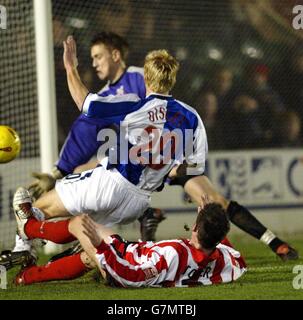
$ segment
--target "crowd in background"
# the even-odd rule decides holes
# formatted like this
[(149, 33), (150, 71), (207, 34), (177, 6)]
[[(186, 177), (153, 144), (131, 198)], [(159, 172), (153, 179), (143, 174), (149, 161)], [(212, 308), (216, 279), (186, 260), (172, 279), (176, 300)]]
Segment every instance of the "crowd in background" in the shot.
[[(151, 2), (132, 0), (104, 1), (101, 7), (98, 1), (92, 0), (88, 6), (85, 1), (80, 0), (76, 6), (65, 0), (53, 0), (53, 18), (56, 67), (56, 86), (60, 145), (62, 145), (72, 123), (78, 114), (68, 91), (62, 59), (62, 41), (71, 32), (78, 42), (79, 68), (83, 81), (91, 91), (96, 92), (103, 86), (95, 75), (91, 66), (89, 42), (95, 33), (105, 30), (116, 32), (127, 39), (131, 48), (128, 61), (129, 65), (142, 66), (144, 57), (149, 50), (163, 48), (167, 49), (174, 54), (182, 64), (173, 94), (177, 98), (195, 107), (203, 119), (207, 132), (210, 150), (224, 150), (262, 148), (286, 148), (302, 146), (303, 125), (303, 52), (294, 41), (288, 42), (290, 35), (279, 31), (279, 27), (275, 25), (274, 16), (269, 18), (271, 13), (287, 12), (288, 7), (275, 8), (267, 6), (268, 13), (262, 16), (257, 2), (233, 0), (217, 2), (190, 0), (178, 4), (171, 0), (156, 0)], [(265, 24), (272, 27), (261, 28)]]
[(265, 64), (257, 63), (250, 64), (244, 69), (241, 79), (236, 79), (231, 69), (227, 67), (218, 67), (210, 76), (210, 80), (200, 89), (194, 105), (201, 116), (205, 125), (208, 136), (210, 150), (220, 150), (262, 148), (279, 148), (302, 147), (303, 95), (302, 81), (303, 77), (303, 53), (295, 56), (293, 60), (289, 62), (289, 70), (283, 74), (276, 74), (276, 78), (271, 78), (271, 71)]

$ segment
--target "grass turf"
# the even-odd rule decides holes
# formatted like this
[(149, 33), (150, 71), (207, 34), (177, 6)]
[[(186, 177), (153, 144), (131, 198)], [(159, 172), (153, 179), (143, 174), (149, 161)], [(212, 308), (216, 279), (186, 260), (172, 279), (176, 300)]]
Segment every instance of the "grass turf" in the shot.
[[(18, 287), (12, 284), (13, 279), (19, 268), (14, 268), (8, 272), (8, 280), (9, 282), (7, 290), (0, 290), (0, 300), (87, 300), (215, 300), (222, 299), (227, 300), (266, 299), (275, 300), (298, 299), (303, 300), (303, 289), (295, 290), (292, 285), (292, 281), (296, 275), (292, 272), (295, 265), (303, 265), (303, 259), (290, 262), (282, 262), (264, 245), (250, 238), (244, 236), (231, 239), (237, 250), (241, 251), (248, 265), (248, 271), (244, 276), (234, 283), (211, 286), (188, 288), (157, 288), (135, 289), (118, 289), (106, 287), (102, 282), (98, 283), (93, 280), (93, 272), (73, 281), (66, 281), (35, 284), (30, 286)], [(303, 251), (303, 236), (285, 238), (302, 253)], [(44, 257), (40, 258), (40, 263), (46, 262), (48, 257)]]

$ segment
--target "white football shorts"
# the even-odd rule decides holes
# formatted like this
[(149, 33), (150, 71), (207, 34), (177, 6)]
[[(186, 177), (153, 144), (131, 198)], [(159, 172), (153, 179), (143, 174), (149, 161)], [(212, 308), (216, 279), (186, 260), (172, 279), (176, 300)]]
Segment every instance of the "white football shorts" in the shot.
[(140, 189), (131, 183), (120, 174), (116, 169), (110, 170), (106, 170), (102, 165), (94, 169), (86, 171), (79, 174), (72, 174), (57, 182), (55, 189), (68, 212), (75, 216), (84, 213), (90, 214), (95, 221), (103, 224), (109, 226), (116, 224), (126, 224), (132, 222), (142, 215), (145, 210), (150, 206), (150, 199), (151, 193)]

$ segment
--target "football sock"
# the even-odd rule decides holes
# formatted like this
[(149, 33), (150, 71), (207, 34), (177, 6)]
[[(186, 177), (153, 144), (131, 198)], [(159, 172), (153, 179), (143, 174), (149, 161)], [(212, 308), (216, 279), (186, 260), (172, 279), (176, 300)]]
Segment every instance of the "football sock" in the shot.
[(29, 284), (37, 282), (42, 282), (56, 280), (67, 280), (74, 279), (81, 276), (85, 273), (87, 269), (81, 260), (80, 253), (76, 254), (77, 255), (68, 256), (47, 264), (43, 266), (32, 266), (25, 269), (22, 275), (25, 284)]
[(240, 205), (236, 202), (235, 201), (231, 201), (227, 209), (227, 213), (230, 220), (230, 221), (242, 230), (246, 232), (259, 240), (266, 231), (267, 230), (265, 226), (260, 223), (246, 208)]
[(29, 218), (25, 226), (25, 233), (28, 237), (30, 239), (38, 238), (42, 239), (49, 240), (58, 244), (63, 244), (71, 242), (77, 239), (70, 233), (68, 229), (68, 225), (70, 220), (63, 220), (54, 222), (50, 221), (39, 221), (34, 218)]
[[(276, 252), (279, 247), (283, 244), (285, 244), (285, 242), (280, 239), (279, 238), (275, 236), (269, 243), (265, 243), (271, 248), (272, 251)], [(269, 231), (268, 229), (266, 232)]]
[(32, 210), (31, 208), (34, 217), (39, 221), (44, 221), (45, 219), (45, 215), (39, 208), (33, 207), (32, 206)]
[(276, 252), (279, 246), (285, 243), (286, 242), (284, 242), (273, 234), (270, 230), (266, 230), (266, 232), (262, 236), (260, 240), (264, 243), (268, 245), (274, 252)]
[(230, 221), (242, 230), (259, 240), (267, 245), (275, 252), (280, 245), (284, 243), (283, 241), (276, 237), (276, 235), (262, 224), (244, 207), (240, 205), (235, 201), (231, 201), (227, 209), (227, 213), (229, 217)]

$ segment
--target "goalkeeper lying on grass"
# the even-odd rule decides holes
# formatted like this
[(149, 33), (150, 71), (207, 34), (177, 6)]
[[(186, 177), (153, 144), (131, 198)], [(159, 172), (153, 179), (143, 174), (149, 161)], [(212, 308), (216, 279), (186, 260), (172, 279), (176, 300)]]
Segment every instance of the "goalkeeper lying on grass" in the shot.
[(127, 242), (117, 235), (110, 229), (94, 222), (88, 215), (83, 215), (70, 219), (66, 227), (66, 237), (70, 239), (74, 236), (79, 240), (85, 251), (65, 258), (66, 264), (62, 265), (59, 259), (44, 266), (30, 266), (20, 271), (15, 280), (16, 285), (26, 285), (34, 283), (58, 279), (57, 274), (66, 274), (66, 280), (73, 278), (70, 268), (82, 268), (84, 263), (89, 270), (97, 266), (108, 285), (119, 287), (145, 287), (149, 286), (170, 287), (182, 287), (200, 285), (206, 285), (230, 282), (238, 279), (246, 270), (246, 265), (239, 252), (233, 249), (229, 241), (225, 238), (229, 230), (229, 222), (225, 212), (219, 204), (209, 202), (206, 197), (202, 201), (202, 207), (199, 207), (196, 221), (193, 226), (190, 239), (165, 240), (157, 242)]

